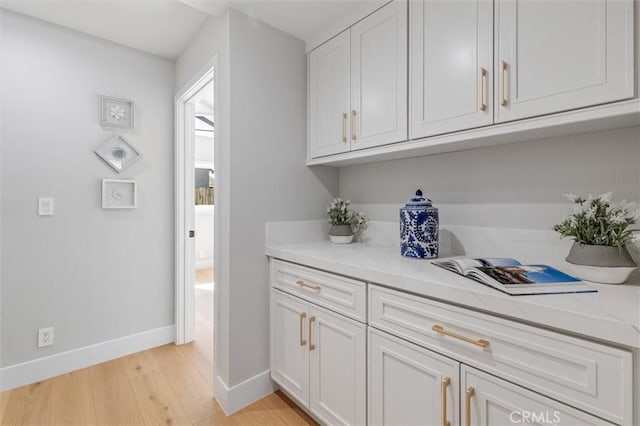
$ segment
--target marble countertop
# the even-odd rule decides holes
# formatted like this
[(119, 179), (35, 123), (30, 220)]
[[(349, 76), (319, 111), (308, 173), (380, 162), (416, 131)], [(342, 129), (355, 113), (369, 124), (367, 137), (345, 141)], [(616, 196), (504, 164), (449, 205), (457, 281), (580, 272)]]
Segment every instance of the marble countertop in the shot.
[(266, 252), (268, 256), (296, 263), (382, 285), (515, 320), (632, 348), (640, 348), (640, 283), (629, 283), (622, 285), (588, 284), (597, 289), (597, 293), (522, 296), (510, 296), (466, 278), (454, 274), (433, 265), (429, 261), (402, 257), (399, 253), (399, 248), (394, 246), (364, 243), (345, 245), (336, 245), (326, 241), (268, 246)]

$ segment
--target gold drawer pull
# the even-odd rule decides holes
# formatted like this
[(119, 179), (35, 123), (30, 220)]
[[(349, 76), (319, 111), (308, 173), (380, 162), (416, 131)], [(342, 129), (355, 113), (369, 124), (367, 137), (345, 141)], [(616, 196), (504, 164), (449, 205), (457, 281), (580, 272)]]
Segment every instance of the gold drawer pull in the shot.
[(347, 143), (346, 128), (346, 124), (348, 116), (348, 114), (347, 113), (343, 113), (342, 116), (342, 141), (345, 145)]
[(485, 102), (485, 81), (487, 73), (486, 69), (481, 67), (480, 69), (479, 80), (480, 91), (479, 98), (480, 96), (479, 109), (481, 111), (486, 111), (487, 109), (487, 105)]
[(467, 387), (465, 394), (465, 408), (466, 414), (465, 425), (467, 426), (471, 426), (471, 399), (474, 395), (476, 390), (472, 387)]
[(500, 72), (499, 76), (500, 82), (500, 91), (499, 95), (500, 99), (500, 105), (506, 108), (507, 102), (505, 95), (505, 72), (508, 65), (505, 61), (500, 61), (500, 68), (499, 66)]
[(356, 129), (356, 120), (357, 112), (356, 110), (352, 110), (351, 130), (352, 136), (351, 134), (351, 138), (354, 142), (355, 141), (357, 140)]
[(451, 424), (449, 420), (447, 418), (447, 389), (451, 382), (449, 377), (444, 377), (442, 381), (442, 425), (445, 426), (450, 426)]
[(303, 326), (304, 320), (306, 317), (306, 312), (305, 314), (304, 312), (299, 314), (300, 318), (299, 329), (299, 342), (300, 346), (305, 346), (307, 342), (304, 340), (303, 335)]
[(296, 284), (302, 287), (306, 288), (319, 292), (321, 291), (321, 286), (308, 284), (301, 280), (297, 280), (299, 281), (296, 281)]
[(441, 325), (433, 325), (431, 329), (437, 333), (455, 338), (480, 347), (485, 348), (490, 344), (488, 340), (482, 339), (475, 340), (468, 337), (464, 336), (448, 331), (444, 330)]
[(314, 321), (315, 323), (316, 318), (315, 316), (311, 316), (309, 319), (309, 328), (308, 332), (309, 340), (309, 351), (313, 351), (316, 347), (316, 345), (312, 343), (312, 328)]

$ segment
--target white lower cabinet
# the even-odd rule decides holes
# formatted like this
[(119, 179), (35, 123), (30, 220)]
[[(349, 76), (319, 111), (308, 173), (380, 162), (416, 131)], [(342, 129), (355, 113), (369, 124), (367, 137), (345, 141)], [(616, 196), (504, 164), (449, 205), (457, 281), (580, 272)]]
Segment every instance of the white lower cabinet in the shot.
[(461, 409), (461, 424), (466, 425), (489, 426), (494, 425), (545, 424), (575, 426), (602, 425), (611, 425), (613, 424), (535, 393), (463, 364), (460, 371), (461, 381), (461, 401), (463, 401)]
[(453, 360), (369, 327), (369, 425), (444, 425), (448, 420), (453, 426), (459, 423), (459, 363)]
[(271, 259), (271, 378), (293, 399), (324, 425), (389, 425), (495, 426), (528, 424), (579, 425), (634, 425), (634, 406), (638, 400), (633, 389), (634, 368), (630, 351), (484, 313), (304, 266)]
[(527, 424), (546, 424), (579, 426), (612, 424), (600, 419), (454, 360), (370, 327), (369, 332), (369, 425), (405, 426), (414, 425), (457, 425), (496, 426)]
[(271, 371), (272, 379), (277, 382), (282, 389), (323, 423), (334, 425), (366, 425), (366, 325), (293, 296), (276, 289), (271, 289)]

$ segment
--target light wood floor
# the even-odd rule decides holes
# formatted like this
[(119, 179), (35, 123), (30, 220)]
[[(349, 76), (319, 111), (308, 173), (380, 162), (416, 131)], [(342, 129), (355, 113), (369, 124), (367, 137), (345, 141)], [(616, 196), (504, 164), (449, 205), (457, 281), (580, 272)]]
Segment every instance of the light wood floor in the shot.
[(236, 425), (316, 425), (316, 423), (279, 391), (228, 417), (224, 413), (212, 396), (213, 364), (213, 324), (211, 311), (207, 312), (207, 298), (212, 296), (210, 291), (196, 289), (196, 315), (203, 317), (196, 320), (196, 341), (186, 345), (169, 344), (56, 377), (48, 380), (0, 393), (0, 425), (54, 425), (111, 425)]

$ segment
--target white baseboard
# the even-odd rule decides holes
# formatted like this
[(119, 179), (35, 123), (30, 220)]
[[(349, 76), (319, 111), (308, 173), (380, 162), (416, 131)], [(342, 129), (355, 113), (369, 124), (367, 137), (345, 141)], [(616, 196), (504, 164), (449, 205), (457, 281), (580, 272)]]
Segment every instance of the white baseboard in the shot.
[(236, 385), (230, 387), (223, 381), (221, 377), (216, 375), (216, 382), (214, 385), (214, 395), (222, 408), (226, 415), (230, 415), (272, 393), (279, 388), (271, 379), (269, 369)]
[(17, 387), (33, 383), (83, 368), (175, 341), (175, 325), (170, 325), (84, 347), (18, 364), (13, 365), (0, 369), (0, 392)]

